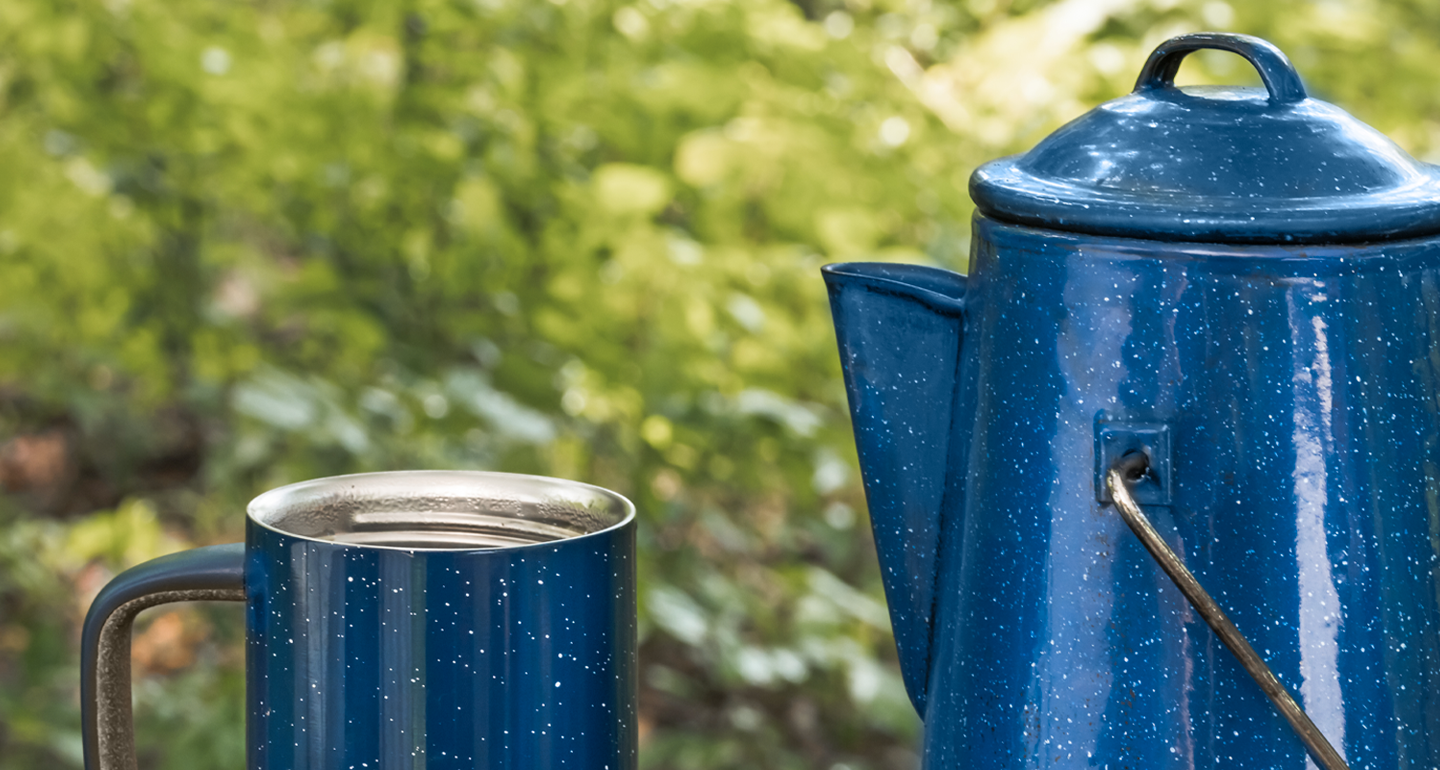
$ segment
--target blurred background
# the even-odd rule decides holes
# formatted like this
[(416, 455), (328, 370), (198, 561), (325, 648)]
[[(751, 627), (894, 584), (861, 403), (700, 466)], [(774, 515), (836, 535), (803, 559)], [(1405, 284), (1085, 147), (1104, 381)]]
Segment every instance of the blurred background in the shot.
[[(398, 468), (491, 469), (578, 478), (626, 493), (640, 508), (642, 763), (645, 768), (913, 769), (919, 724), (900, 682), (869, 535), (819, 265), (845, 259), (901, 260), (965, 269), (969, 234), (968, 174), (983, 160), (1020, 150), (1095, 104), (1128, 92), (1149, 49), (1170, 35), (1209, 28), (1262, 35), (1284, 48), (1315, 93), (1380, 128), (1418, 158), (1440, 159), (1440, 5), (1426, 0), (1060, 0), (10, 0), (0, 4), (0, 656), (0, 769), (79, 768), (77, 627), (94, 593), (119, 570), (168, 551), (241, 538), (244, 503), (263, 489), (320, 475)], [(243, 769), (243, 620), (238, 605), (152, 609), (137, 625), (135, 677), (142, 768)], [(1259, 83), (1241, 59), (1214, 51), (1187, 59), (1180, 82)]]

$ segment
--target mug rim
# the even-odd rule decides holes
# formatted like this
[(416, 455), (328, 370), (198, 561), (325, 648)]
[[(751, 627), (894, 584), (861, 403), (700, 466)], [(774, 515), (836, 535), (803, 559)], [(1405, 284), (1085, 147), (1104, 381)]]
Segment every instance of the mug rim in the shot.
[[(618, 492), (592, 484), (558, 477), (495, 471), (422, 469), (355, 473), (315, 478), (292, 483), (270, 489), (254, 497), (246, 506), (246, 521), (276, 534), (301, 540), (334, 546), (419, 553), (430, 552), (445, 553), (507, 551), (549, 546), (606, 534), (632, 525), (638, 515), (633, 502)], [(294, 532), (265, 519), (266, 508), (277, 514), (288, 504), (299, 509), (304, 501), (286, 500), (304, 493), (322, 491), (328, 488), (338, 491), (355, 482), (375, 484), (427, 477), (433, 481), (444, 479), (457, 482), (507, 481), (533, 484), (538, 488), (550, 487), (579, 493), (570, 502), (580, 502), (582, 498), (605, 500), (618, 508), (619, 520), (596, 529), (532, 542), (480, 546), (472, 545), (412, 547), (374, 543), (348, 542)]]

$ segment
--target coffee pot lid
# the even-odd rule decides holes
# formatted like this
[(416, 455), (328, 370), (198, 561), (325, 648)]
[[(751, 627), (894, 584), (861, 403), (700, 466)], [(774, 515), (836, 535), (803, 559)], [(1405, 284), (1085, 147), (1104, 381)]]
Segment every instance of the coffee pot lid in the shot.
[[(1075, 232), (1169, 240), (1239, 243), (1337, 243), (1410, 237), (1440, 232), (1440, 167), (1415, 160), (1378, 131), (1331, 104), (1309, 97), (1294, 67), (1277, 47), (1259, 38), (1235, 34), (1203, 33), (1175, 37), (1158, 46), (1144, 65), (1133, 93), (1103, 104), (1052, 133), (1028, 152), (982, 165), (970, 179), (970, 192), (980, 212), (1001, 220)], [(1172, 83), (1181, 61), (1190, 52), (1208, 48), (1231, 51), (1247, 59), (1258, 71), (1265, 88), (1177, 87)]]

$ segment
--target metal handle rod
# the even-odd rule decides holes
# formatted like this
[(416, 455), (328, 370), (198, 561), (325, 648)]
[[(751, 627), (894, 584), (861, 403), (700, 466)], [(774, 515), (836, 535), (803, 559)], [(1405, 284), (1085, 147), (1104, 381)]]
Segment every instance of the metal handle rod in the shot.
[(1160, 536), (1130, 494), (1127, 481), (1141, 479), (1148, 470), (1149, 459), (1140, 451), (1121, 457), (1106, 473), (1106, 483), (1116, 508), (1125, 522), (1197, 612), (1251, 676), (1304, 743), (1314, 761), (1325, 770), (1349, 770), (1348, 765), (1251, 646), (1239, 630)]

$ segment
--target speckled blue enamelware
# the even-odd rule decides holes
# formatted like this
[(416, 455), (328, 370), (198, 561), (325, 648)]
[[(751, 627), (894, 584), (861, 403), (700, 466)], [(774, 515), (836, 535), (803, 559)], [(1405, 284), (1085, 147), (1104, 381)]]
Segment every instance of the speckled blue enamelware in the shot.
[[(1235, 129), (1208, 143), (1213, 108), (1234, 121), (1280, 119), (1297, 107), (1333, 117), (1339, 111), (1308, 98), (1279, 51), (1251, 38), (1201, 35), (1162, 45), (1135, 93), (1055, 134), (1088, 154), (1084, 158), (1006, 159), (977, 173), (972, 186), (979, 205), (968, 277), (922, 266), (864, 263), (825, 267), (866, 492), (906, 685), (925, 722), (924, 763), (929, 770), (1088, 768), (1304, 770), (1306, 748), (1121, 521), (1098, 482), (1106, 465), (1131, 448), (1144, 448), (1157, 472), (1135, 495), (1159, 530), (1355, 770), (1405, 770), (1440, 767), (1440, 298), (1440, 196), (1397, 197), (1403, 218), (1351, 184), (1378, 154), (1412, 192), (1432, 184), (1434, 170), (1341, 120), (1313, 130), (1331, 149), (1308, 146), (1305, 132), (1255, 133), (1253, 147)], [(1249, 56), (1266, 78), (1268, 90), (1185, 93), (1169, 85), (1180, 52), (1222, 46)], [(1184, 174), (1255, 176), (1215, 201), (1171, 194)], [(1034, 191), (1087, 186), (1087, 209)], [(1133, 145), (1164, 144), (1144, 129), (1183, 137), (1181, 157)], [(1169, 125), (1154, 115), (1182, 103), (1193, 118)], [(1094, 119), (1109, 127), (1096, 142), (1075, 133)], [(1241, 198), (1259, 225), (1231, 227)], [(1310, 159), (1304, 165), (1253, 161), (1287, 154)], [(1352, 191), (1319, 202), (1311, 193), (1324, 186)], [(1065, 182), (1044, 169), (1085, 167)], [(1102, 174), (1107, 154), (1128, 171)], [(1287, 205), (1296, 211), (1297, 228), (1286, 230)]]
[[(149, 563), (118, 577), (96, 601), (87, 624), (85, 661), (87, 768), (117, 770), (125, 765), (130, 716), (105, 697), (122, 634), (127, 662), (129, 627), (106, 631), (140, 605), (194, 598), (242, 598), (247, 604), (247, 705), (248, 767), (252, 770), (534, 769), (631, 770), (636, 764), (634, 510), (627, 500), (602, 489), (554, 479), (491, 473), (405, 472), (335, 477), (276, 489), (250, 504), (245, 544), (199, 549)], [(232, 595), (188, 595), (225, 589)]]

